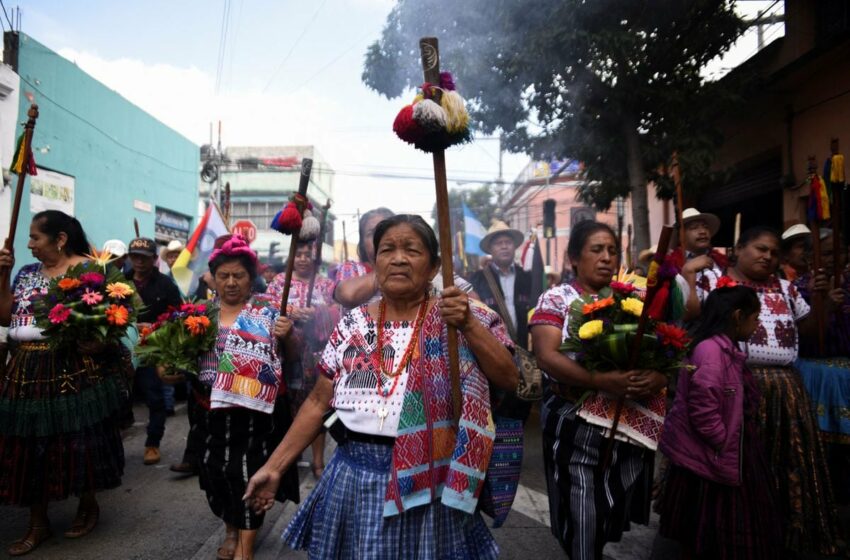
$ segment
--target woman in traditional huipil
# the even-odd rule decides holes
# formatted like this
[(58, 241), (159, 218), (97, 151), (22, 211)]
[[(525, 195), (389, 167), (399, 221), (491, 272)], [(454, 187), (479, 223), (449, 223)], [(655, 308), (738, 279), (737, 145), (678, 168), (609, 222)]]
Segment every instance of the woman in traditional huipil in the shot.
[[(240, 236), (231, 236), (211, 254), (209, 265), (219, 304), (218, 335), (215, 347), (200, 359), (199, 375), (191, 378), (194, 398), (199, 405), (193, 418), (193, 437), (203, 445), (200, 451), (199, 479), (213, 513), (224, 521), (227, 535), (218, 551), (218, 559), (253, 559), (254, 538), (265, 517), (263, 513), (255, 513), (242, 500), (248, 480), (265, 462), (274, 448), (281, 440), (291, 424), (290, 411), (281, 377), (281, 358), (277, 348), (281, 341), (286, 355), (296, 355), (300, 350), (290, 336), (293, 322), (279, 314), (279, 301), (265, 296), (252, 296), (251, 286), (257, 275), (257, 256)], [(298, 501), (298, 484), (296, 468), (284, 473), (277, 499)]]
[[(339, 319), (338, 306), (333, 300), (333, 283), (318, 272), (314, 254), (315, 246), (313, 242), (300, 242), (296, 248), (292, 277), (288, 300), (288, 316), (293, 320), (295, 328), (294, 336), (298, 337), (302, 350), (299, 360), (287, 360), (284, 375), (292, 411), (293, 418), (316, 384), (316, 365), (329, 336)], [(320, 433), (312, 445), (312, 472), (316, 478), (320, 477), (324, 467), (324, 457), (325, 435)], [(285, 273), (279, 273), (269, 285), (266, 293), (279, 301), (283, 293), (285, 278)], [(315, 281), (310, 303), (307, 299), (310, 283), (315, 274)]]
[[(52, 279), (64, 275), (70, 267), (86, 262), (90, 246), (82, 227), (76, 219), (59, 211), (49, 210), (35, 215), (30, 226), (28, 247), (39, 263), (23, 266), (14, 279), (12, 291), (0, 294), (0, 309), (11, 310), (10, 340), (11, 358), (0, 380), (0, 504), (30, 507), (30, 519), (27, 534), (9, 547), (8, 554), (18, 556), (30, 552), (51, 535), (47, 510), (48, 502), (62, 500), (74, 495), (80, 498), (77, 514), (65, 534), (65, 538), (79, 538), (91, 532), (98, 522), (99, 508), (94, 492), (120, 486), (124, 464), (124, 454), (119, 427), (125, 369), (129, 365), (118, 341), (112, 346), (81, 340), (76, 348), (52, 349), (35, 323), (34, 302), (46, 294)], [(0, 266), (12, 267), (14, 262), (10, 253), (4, 250), (0, 254)]]
[[(445, 290), (440, 297), (432, 297), (429, 284), (439, 268), (438, 244), (432, 229), (418, 216), (398, 215), (381, 222), (375, 230), (376, 276), (382, 296), (379, 302), (355, 308), (344, 316), (331, 336), (318, 368), (322, 375), (296, 418), (292, 429), (264, 467), (253, 477), (246, 497), (260, 509), (269, 509), (281, 474), (317, 434), (330, 401), (342, 425), (345, 441), (337, 450), (316, 487), (283, 535), (290, 547), (308, 550), (310, 559), (368, 558), (372, 560), (465, 558), (486, 559), (496, 558), (499, 550), (476, 508), (492, 449), (494, 433), (489, 394), (490, 385), (514, 391), (519, 378), (509, 349), (513, 346), (498, 316), (454, 287)], [(453, 421), (446, 339), (446, 324), (454, 325), (459, 331), (462, 412), (458, 429)]]
[(551, 529), (572, 560), (594, 560), (601, 558), (605, 542), (619, 541), (631, 521), (646, 524), (649, 519), (649, 492), (652, 480), (653, 453), (642, 442), (615, 441), (608, 471), (601, 470), (601, 459), (608, 441), (602, 429), (581, 415), (581, 398), (588, 390), (637, 401), (657, 395), (667, 384), (666, 376), (654, 371), (617, 371), (598, 373), (586, 370), (579, 358), (560, 352), (561, 342), (571, 335), (569, 328), (570, 305), (583, 295), (594, 295), (610, 284), (618, 269), (618, 246), (614, 232), (605, 224), (586, 220), (573, 227), (568, 244), (567, 254), (576, 275), (574, 281), (554, 287), (542, 295), (529, 323), (535, 356), (549, 380), (541, 409), (545, 469), (550, 500)]
[(384, 207), (380, 207), (365, 212), (359, 219), (359, 239), (357, 247), (358, 261), (351, 260), (341, 263), (337, 269), (332, 295), (334, 299), (346, 309), (351, 309), (363, 304), (376, 301), (379, 297), (377, 280), (374, 268), (375, 260), (375, 248), (373, 244), (373, 237), (375, 229), (381, 221), (394, 215), (392, 211)]
[[(725, 272), (733, 281), (755, 289), (761, 303), (758, 328), (743, 348), (747, 354), (747, 362), (760, 388), (762, 400), (759, 412), (759, 425), (777, 488), (777, 500), (785, 524), (786, 548), (795, 551), (815, 551), (824, 554), (835, 554), (838, 524), (824, 452), (811, 403), (794, 364), (798, 357), (799, 339), (812, 337), (816, 332), (815, 318), (808, 304), (793, 284), (776, 276), (779, 264), (780, 235), (770, 228), (756, 227), (743, 232), (736, 246), (736, 263)], [(697, 296), (704, 302), (709, 292), (717, 287), (717, 280), (710, 280), (709, 291), (697, 286)], [(826, 292), (829, 286), (822, 274), (812, 284), (814, 290)]]

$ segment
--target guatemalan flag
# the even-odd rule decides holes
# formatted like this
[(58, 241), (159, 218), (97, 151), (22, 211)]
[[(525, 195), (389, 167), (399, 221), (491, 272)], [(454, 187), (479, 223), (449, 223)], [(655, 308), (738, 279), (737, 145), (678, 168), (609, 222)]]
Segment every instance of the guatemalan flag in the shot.
[(190, 296), (195, 292), (200, 277), (207, 268), (209, 257), (213, 250), (215, 241), (218, 237), (230, 233), (219, 211), (217, 205), (210, 203), (207, 208), (205, 213), (185, 248), (178, 257), (172, 268), (172, 275), (182, 293), (186, 296)]
[(484, 255), (479, 246), (481, 241), (486, 234), (486, 230), (467, 205), (463, 202), (462, 204), (465, 234), (464, 239), (465, 252), (470, 255), (475, 255), (482, 256)]

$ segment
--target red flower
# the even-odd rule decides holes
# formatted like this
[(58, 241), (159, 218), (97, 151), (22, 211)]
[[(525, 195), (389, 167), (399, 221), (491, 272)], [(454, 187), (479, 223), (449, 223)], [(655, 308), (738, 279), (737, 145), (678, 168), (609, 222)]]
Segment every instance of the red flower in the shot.
[(723, 276), (718, 279), (717, 283), (716, 288), (720, 288), (735, 287), (739, 284), (729, 276)]
[(629, 295), (633, 293), (636, 289), (634, 285), (626, 283), (614, 281), (610, 285), (612, 290), (623, 295)]
[(656, 326), (656, 334), (663, 345), (671, 346), (679, 350), (685, 349), (690, 341), (686, 330), (666, 323), (658, 323)]
[(48, 317), (51, 323), (56, 324), (64, 323), (68, 318), (70, 316), (71, 310), (61, 304), (56, 304), (51, 310), (48, 315)]

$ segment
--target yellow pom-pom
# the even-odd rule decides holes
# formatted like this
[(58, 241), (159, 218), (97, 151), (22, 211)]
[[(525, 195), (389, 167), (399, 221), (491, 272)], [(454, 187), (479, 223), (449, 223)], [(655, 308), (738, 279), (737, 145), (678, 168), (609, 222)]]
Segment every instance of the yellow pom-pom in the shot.
[(417, 94), (411, 104), (412, 105), (414, 105), (419, 102), (424, 100), (424, 95), (420, 93), (421, 94)]
[(603, 332), (603, 320), (593, 320), (587, 322), (580, 327), (579, 332), (579, 338), (583, 340), (588, 340), (596, 337)]
[(446, 114), (446, 130), (451, 134), (460, 133), (467, 129), (469, 122), (469, 115), (466, 109), (463, 98), (455, 91), (444, 91), (441, 100), (441, 105)]

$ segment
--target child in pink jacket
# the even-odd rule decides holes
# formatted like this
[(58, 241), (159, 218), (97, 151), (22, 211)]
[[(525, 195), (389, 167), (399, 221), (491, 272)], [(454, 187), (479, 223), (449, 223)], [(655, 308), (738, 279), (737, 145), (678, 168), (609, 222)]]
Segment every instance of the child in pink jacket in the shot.
[(746, 354), (739, 349), (737, 341), (748, 340), (757, 327), (760, 304), (757, 295), (749, 287), (733, 286), (713, 290), (702, 308), (701, 321), (694, 333), (694, 349), (691, 356), (693, 370), (680, 372), (675, 400), (666, 420), (659, 448), (671, 461), (661, 502), (660, 535), (681, 541), (684, 558), (739, 559), (757, 559), (780, 558), (782, 553), (781, 526), (775, 509), (768, 469), (755, 423), (759, 402), (758, 388), (745, 364)]

